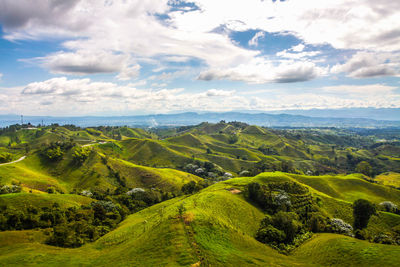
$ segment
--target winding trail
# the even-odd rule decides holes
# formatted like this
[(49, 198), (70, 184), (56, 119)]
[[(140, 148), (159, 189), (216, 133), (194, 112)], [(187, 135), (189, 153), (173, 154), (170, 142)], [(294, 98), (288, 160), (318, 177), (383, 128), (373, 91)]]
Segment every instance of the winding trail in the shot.
[(23, 156), (17, 160), (10, 162), (5, 163), (1, 163), (0, 166), (5, 165), (16, 163), (21, 161), (25, 159), (26, 157), (27, 156)]

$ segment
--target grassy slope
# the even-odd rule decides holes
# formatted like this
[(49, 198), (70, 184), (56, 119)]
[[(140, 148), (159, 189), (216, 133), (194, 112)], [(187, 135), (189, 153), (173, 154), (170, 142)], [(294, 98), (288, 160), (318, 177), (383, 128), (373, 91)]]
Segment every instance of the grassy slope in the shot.
[[(0, 263), (7, 265), (57, 266), (92, 265), (104, 266), (118, 263), (118, 266), (188, 266), (203, 259), (204, 264), (214, 266), (323, 266), (397, 266), (397, 256), (400, 251), (400, 247), (394, 246), (374, 244), (340, 235), (328, 234), (319, 234), (299, 248), (290, 256), (282, 255), (269, 247), (256, 241), (253, 237), (264, 215), (262, 211), (245, 201), (242, 194), (233, 194), (226, 189), (233, 188), (243, 190), (249, 182), (254, 181), (263, 183), (272, 181), (293, 180), (291, 175), (276, 172), (262, 174), (256, 177), (232, 179), (209, 187), (194, 195), (173, 199), (148, 208), (130, 216), (116, 229), (95, 242), (78, 249), (68, 249), (56, 248), (40, 244), (8, 244), (0, 249)], [(331, 206), (328, 210), (343, 209), (343, 203), (351, 204), (346, 201), (336, 199), (323, 192), (312, 191), (323, 198), (323, 203)], [(385, 223), (393, 226), (400, 223), (399, 216), (382, 213)], [(178, 208), (181, 204), (185, 207), (185, 212), (182, 221), (178, 215)], [(379, 200), (381, 191), (377, 190), (375, 198)]]
[(74, 194), (40, 194), (26, 193), (22, 192), (20, 193), (8, 194), (0, 195), (0, 206), (6, 206), (9, 208), (15, 208), (17, 209), (27, 207), (31, 205), (35, 207), (51, 207), (54, 203), (58, 203), (60, 207), (65, 208), (73, 206), (79, 206), (88, 204), (94, 200), (87, 197)]
[(350, 202), (353, 202), (358, 199), (361, 198), (367, 199), (375, 203), (379, 203), (386, 200), (389, 200), (397, 204), (400, 204), (400, 191), (392, 188), (368, 182), (366, 180), (362, 179), (360, 175), (355, 174), (344, 176), (340, 175), (332, 176), (327, 175), (321, 176), (306, 176), (287, 174), (299, 182), (310, 186), (317, 190), (326, 194), (332, 197)]
[(313, 238), (298, 249), (293, 255), (299, 259), (302, 259), (311, 264), (317, 264), (321, 266), (398, 266), (398, 256), (400, 253), (400, 247), (380, 244), (375, 244), (344, 236), (332, 234), (318, 234)]
[(375, 177), (375, 180), (384, 185), (394, 186), (396, 187), (400, 187), (400, 173), (390, 172), (385, 172), (387, 173), (383, 173)]
[(109, 158), (108, 163), (109, 169), (104, 163), (102, 159), (103, 156), (94, 149), (87, 160), (83, 164), (79, 166), (72, 163), (71, 152), (66, 154), (63, 160), (59, 162), (45, 162), (36, 154), (29, 155), (26, 159), (15, 164), (0, 166), (0, 183), (7, 184), (14, 182), (21, 182), (24, 188), (44, 191), (50, 186), (54, 187), (64, 192), (69, 192), (75, 188), (81, 189), (100, 188), (114, 188), (119, 184), (116, 180), (110, 173), (109, 167), (119, 173), (126, 181), (128, 187), (142, 187), (147, 188), (156, 187), (168, 191), (179, 191), (183, 184), (192, 180), (199, 181), (201, 178), (190, 174), (172, 169), (160, 169), (136, 165), (126, 161)]

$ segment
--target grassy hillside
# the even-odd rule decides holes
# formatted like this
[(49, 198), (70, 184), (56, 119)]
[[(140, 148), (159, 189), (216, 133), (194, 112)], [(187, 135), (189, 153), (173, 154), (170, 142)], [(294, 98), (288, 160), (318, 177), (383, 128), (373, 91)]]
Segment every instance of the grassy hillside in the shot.
[(73, 194), (53, 194), (41, 193), (43, 194), (35, 193), (16, 193), (12, 194), (8, 194), (0, 195), (0, 206), (6, 206), (11, 209), (17, 209), (24, 208), (29, 206), (42, 207), (51, 207), (56, 202), (60, 207), (64, 208), (73, 207), (78, 207), (82, 205), (86, 205), (93, 201), (91, 198), (79, 195)]
[(375, 177), (374, 180), (384, 185), (391, 186), (399, 188), (400, 186), (400, 173), (390, 172), (385, 172)]
[[(295, 250), (291, 255), (287, 256), (255, 240), (254, 236), (265, 213), (246, 200), (243, 193), (248, 183), (256, 181), (264, 184), (276, 181), (292, 181), (296, 179), (284, 173), (265, 173), (256, 177), (232, 179), (209, 187), (194, 195), (179, 197), (153, 206), (129, 216), (118, 228), (93, 243), (77, 249), (63, 249), (35, 243), (20, 243), (0, 245), (0, 262), (8, 266), (27, 264), (33, 266), (54, 266), (95, 265), (104, 266), (118, 263), (119, 266), (188, 266), (201, 263), (206, 266), (324, 266), (328, 265), (333, 266), (397, 266), (396, 256), (400, 251), (400, 247), (376, 244), (336, 234), (318, 234)], [(336, 208), (341, 208), (343, 201), (329, 196), (315, 189), (313, 194), (327, 198), (336, 203)], [(400, 223), (396, 218), (389, 218), (392, 224)], [(378, 190), (375, 197), (377, 200), (380, 193)], [(13, 236), (12, 232), (3, 235)], [(348, 179), (342, 176), (337, 179)], [(355, 181), (349, 177), (349, 181)]]

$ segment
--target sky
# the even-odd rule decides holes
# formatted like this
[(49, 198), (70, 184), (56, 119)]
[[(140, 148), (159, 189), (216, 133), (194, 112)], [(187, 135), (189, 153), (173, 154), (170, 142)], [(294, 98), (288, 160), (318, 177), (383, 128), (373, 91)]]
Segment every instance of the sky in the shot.
[(193, 111), (205, 111), (315, 109), (328, 109), (360, 107), (400, 108), (400, 1), (386, 0), (338, 0), (332, 1), (310, 0), (195, 0), (191, 1), (175, 0), (0, 0), (0, 114), (48, 115), (61, 116), (96, 115), (131, 115)]

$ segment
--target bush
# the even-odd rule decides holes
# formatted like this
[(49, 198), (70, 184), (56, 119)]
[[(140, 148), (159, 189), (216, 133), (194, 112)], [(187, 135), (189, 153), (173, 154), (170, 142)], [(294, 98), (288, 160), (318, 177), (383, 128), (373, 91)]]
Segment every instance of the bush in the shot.
[(0, 194), (2, 194), (17, 193), (21, 192), (22, 188), (20, 186), (16, 185), (2, 185), (4, 186), (0, 186)]
[(381, 202), (379, 205), (384, 211), (389, 212), (396, 213), (398, 210), (398, 206), (393, 203), (389, 201), (383, 201), (385, 202)]
[(309, 230), (315, 233), (322, 232), (327, 232), (328, 218), (318, 213), (313, 213), (309, 221)]
[(281, 230), (276, 229), (275, 227), (271, 225), (267, 225), (265, 228), (261, 228), (257, 231), (256, 238), (259, 241), (263, 243), (274, 244), (276, 245), (285, 241), (286, 237), (285, 233)]
[(344, 234), (347, 235), (352, 236), (353, 228), (351, 225), (345, 222), (341, 219), (337, 218), (332, 218), (329, 222), (331, 227), (331, 231), (334, 233)]

